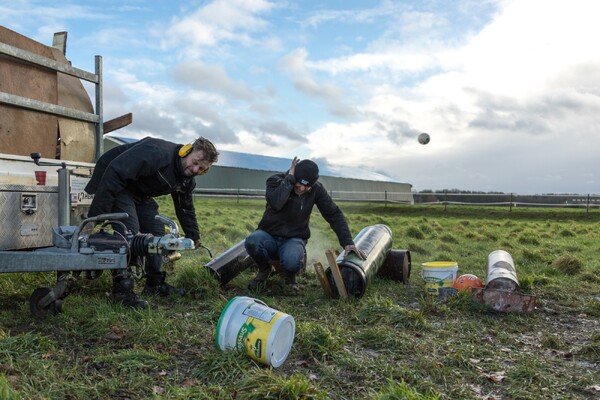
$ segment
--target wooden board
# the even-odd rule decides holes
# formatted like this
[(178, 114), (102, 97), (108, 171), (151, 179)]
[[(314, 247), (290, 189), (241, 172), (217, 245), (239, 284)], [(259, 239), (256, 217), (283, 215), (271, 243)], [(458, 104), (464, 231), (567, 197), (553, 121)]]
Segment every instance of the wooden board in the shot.
[(348, 296), (346, 288), (341, 273), (337, 264), (335, 255), (333, 250), (327, 250), (326, 254), (331, 272), (335, 282), (337, 290), (339, 294), (341, 299), (347, 300)]
[(328, 298), (333, 298), (333, 292), (328, 280), (325, 274), (323, 267), (321, 263), (318, 262), (312, 265), (318, 278), (325, 293)]
[(132, 123), (133, 118), (131, 113), (129, 113), (113, 119), (108, 121), (104, 122), (103, 127), (103, 133), (106, 134), (126, 126)]

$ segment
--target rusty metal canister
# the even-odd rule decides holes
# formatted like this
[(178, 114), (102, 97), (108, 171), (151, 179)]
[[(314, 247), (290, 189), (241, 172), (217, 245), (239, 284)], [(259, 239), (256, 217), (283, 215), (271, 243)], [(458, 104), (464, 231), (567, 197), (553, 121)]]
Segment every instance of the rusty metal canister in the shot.
[(255, 265), (254, 261), (248, 254), (245, 248), (245, 239), (244, 239), (217, 257), (205, 264), (206, 268), (210, 269), (211, 273), (220, 281), (221, 285), (225, 285), (242, 272), (251, 266)]
[(411, 259), (411, 255), (409, 250), (401, 250), (392, 249), (389, 252), (383, 263), (377, 272), (376, 276), (389, 279), (407, 284), (409, 280), (412, 266)]
[[(392, 247), (392, 233), (389, 227), (383, 224), (364, 227), (354, 239), (354, 242), (357, 248), (366, 254), (366, 260), (361, 260), (356, 254), (352, 253), (346, 255), (342, 253), (337, 257), (336, 262), (340, 270), (348, 295), (361, 298), (365, 292), (371, 277), (375, 275), (386, 259)], [(327, 278), (334, 292), (334, 297), (339, 297), (331, 271), (329, 267), (326, 272)]]
[(519, 282), (517, 278), (516, 268), (512, 256), (507, 252), (503, 250), (496, 250), (488, 255), (487, 267), (486, 284), (485, 288), (506, 291), (516, 291), (519, 287)]

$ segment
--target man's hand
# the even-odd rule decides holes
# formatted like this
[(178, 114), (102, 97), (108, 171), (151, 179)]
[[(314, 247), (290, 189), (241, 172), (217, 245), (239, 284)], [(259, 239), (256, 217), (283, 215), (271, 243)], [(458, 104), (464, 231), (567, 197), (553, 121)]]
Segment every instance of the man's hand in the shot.
[(196, 249), (200, 247), (201, 247), (202, 244), (200, 239), (198, 239), (194, 241), (194, 248), (196, 248)]
[(354, 252), (361, 260), (365, 260), (367, 258), (365, 253), (357, 248), (355, 245), (346, 245), (344, 249), (345, 255), (349, 255), (351, 253), (349, 252)]
[(288, 171), (288, 174), (293, 175), (294, 175), (295, 171), (295, 167), (299, 161), (299, 158), (295, 156), (292, 162), (291, 166)]

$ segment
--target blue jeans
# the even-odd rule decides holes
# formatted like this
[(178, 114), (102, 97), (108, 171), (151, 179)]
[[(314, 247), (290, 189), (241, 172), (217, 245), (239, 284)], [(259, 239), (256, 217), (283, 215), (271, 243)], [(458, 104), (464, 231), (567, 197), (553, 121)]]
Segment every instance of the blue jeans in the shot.
[(306, 253), (305, 249), (306, 243), (303, 239), (297, 238), (293, 238), (275, 237), (262, 230), (256, 230), (245, 239), (245, 247), (248, 254), (260, 267), (270, 266), (273, 260), (279, 260), (282, 268), (287, 271), (295, 273), (301, 270), (305, 265)]

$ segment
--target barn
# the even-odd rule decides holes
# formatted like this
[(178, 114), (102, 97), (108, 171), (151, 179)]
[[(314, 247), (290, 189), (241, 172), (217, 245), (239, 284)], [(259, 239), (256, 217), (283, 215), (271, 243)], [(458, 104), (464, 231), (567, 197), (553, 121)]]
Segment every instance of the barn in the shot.
[[(214, 164), (208, 173), (197, 179), (197, 192), (203, 194), (241, 196), (263, 196), (266, 179), (274, 173), (284, 172), (290, 167), (291, 159), (222, 150), (218, 150), (220, 154), (218, 162)], [(319, 180), (336, 200), (377, 201), (384, 201), (413, 204), (412, 184), (399, 182), (385, 175), (356, 167), (339, 167), (328, 165), (319, 165), (320, 171), (320, 176)], [(120, 136), (104, 135), (104, 150), (106, 151), (116, 146), (138, 140)]]

